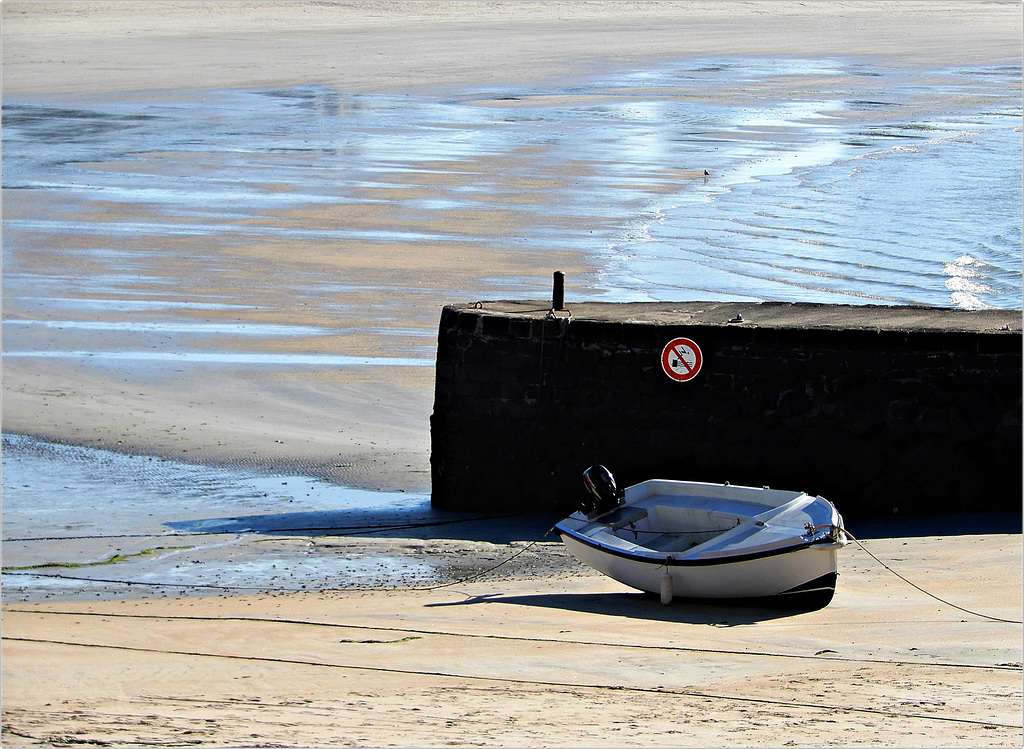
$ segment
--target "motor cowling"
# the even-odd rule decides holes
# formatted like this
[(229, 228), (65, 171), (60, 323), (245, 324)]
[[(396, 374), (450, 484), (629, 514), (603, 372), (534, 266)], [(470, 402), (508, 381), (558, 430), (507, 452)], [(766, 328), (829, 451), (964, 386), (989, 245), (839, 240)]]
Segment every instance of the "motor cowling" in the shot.
[(584, 471), (583, 477), (587, 492), (587, 496), (580, 504), (580, 510), (589, 517), (597, 516), (617, 507), (620, 503), (623, 495), (618, 489), (614, 478), (610, 471), (602, 465), (594, 465)]

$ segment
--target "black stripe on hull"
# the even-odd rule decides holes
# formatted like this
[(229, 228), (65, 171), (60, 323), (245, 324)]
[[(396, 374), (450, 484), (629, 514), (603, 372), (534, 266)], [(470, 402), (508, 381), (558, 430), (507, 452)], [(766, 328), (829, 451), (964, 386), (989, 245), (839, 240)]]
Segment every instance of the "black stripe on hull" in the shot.
[(732, 556), (703, 559), (674, 559), (671, 555), (663, 556), (645, 556), (619, 550), (596, 542), (556, 526), (556, 530), (560, 536), (567, 536), (582, 544), (607, 554), (657, 566), (688, 567), (711, 566), (738, 563), (801, 551), (826, 542), (822, 541), (805, 542), (788, 547)]

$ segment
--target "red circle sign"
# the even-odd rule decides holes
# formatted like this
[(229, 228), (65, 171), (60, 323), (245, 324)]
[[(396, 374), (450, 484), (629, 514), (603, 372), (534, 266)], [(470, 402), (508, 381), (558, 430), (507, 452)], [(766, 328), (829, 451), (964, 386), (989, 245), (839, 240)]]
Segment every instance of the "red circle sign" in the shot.
[(672, 379), (679, 382), (683, 382), (693, 379), (700, 371), (702, 364), (702, 352), (695, 342), (687, 338), (675, 338), (667, 344), (663, 350), (661, 358), (663, 371)]

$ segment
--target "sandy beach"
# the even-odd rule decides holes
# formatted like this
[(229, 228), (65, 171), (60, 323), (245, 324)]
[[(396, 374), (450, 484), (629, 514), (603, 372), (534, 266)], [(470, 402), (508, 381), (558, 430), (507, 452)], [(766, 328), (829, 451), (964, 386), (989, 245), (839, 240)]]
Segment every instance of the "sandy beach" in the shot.
[[(41, 514), (46, 543), (7, 541), (33, 523), (5, 515), (4, 569), (60, 559), (91, 564), (116, 554), (139, 555), (105, 568), (171, 575), (189, 554), (196, 570), (260, 557), (388, 558), (426, 571), (402, 586), (320, 582), (306, 591), (267, 582), (253, 590), (166, 585), (109, 587), (98, 594), (15, 597), (6, 574), (3, 619), (3, 745), (268, 746), (1021, 746), (1021, 529), (1003, 520), (884, 530), (868, 528), (864, 545), (924, 588), (985, 618), (937, 601), (896, 578), (854, 544), (841, 558), (840, 589), (829, 608), (797, 614), (747, 608), (660, 604), (573, 563), (550, 535), (531, 547), (555, 518), (394, 532), (379, 538), (249, 529), (227, 548), (167, 551), (150, 518), (125, 515), (118, 539), (69, 540)], [(92, 227), (55, 248), (29, 230), (12, 267), (5, 248), (4, 341), (8, 349), (114, 351), (141, 348), (121, 289), (64, 290), (76, 276), (103, 279), (103, 263), (129, 252), (143, 255), (146, 269), (130, 282), (137, 300), (188, 299), (148, 329), (172, 339), (193, 324), (221, 332), (189, 342), (208, 355), (323, 355), (384, 360), (385, 364), (283, 367), (4, 355), (3, 432), (187, 464), (301, 476), (349, 487), (424, 495), (429, 492), (429, 421), (433, 398), (432, 333), (443, 304), (501, 297), (503, 277), (536, 278), (536, 298), (544, 298), (553, 270), (565, 271), (572, 289), (594, 284), (595, 262), (572, 246), (534, 253), (514, 241), (551, 214), (554, 191), (588, 178), (586, 162), (537, 170), (538, 147), (470, 158), (446, 158), (412, 174), (398, 170), (356, 184), (362, 202), (298, 204), (246, 214), (238, 223), (295, 232), (274, 240), (226, 232), (233, 205), (196, 207), (208, 234), (186, 231), (194, 216), (163, 216), (152, 201), (95, 200), (86, 211), (48, 203), (43, 190), (3, 190), (3, 220), (41, 221), (54, 215)], [(313, 88), (310, 107), (331, 104), (326, 91), (395, 96), (478, 92), (482, 111), (507, 87), (560, 90), (603, 74), (710, 56), (862, 59), (916, 75), (947, 66), (1020, 66), (1022, 22), (1019, 2), (793, 2), (789, 0), (645, 2), (109, 2), (18, 0), (3, 2), (3, 95), (88, 110), (91, 102), (201, 103), (205, 92)], [(487, 210), (396, 215), (388, 203), (395, 190), (433, 207), (485, 184), (501, 205)], [(792, 80), (765, 78), (714, 91), (717, 101), (786, 100)], [(701, 178), (703, 171), (684, 165), (648, 175), (637, 199)], [(805, 75), (805, 90), (870, 91), (868, 76)], [(253, 194), (287, 195), (293, 188), (281, 175), (252, 175)], [(301, 233), (325, 228), (359, 235), (339, 251)], [(604, 220), (596, 204), (589, 213), (556, 217), (562, 228), (599, 227)], [(93, 306), (88, 325), (50, 330), (43, 323), (65, 324), (85, 296)], [(135, 164), (157, 182), (172, 175), (158, 152)], [(157, 219), (183, 230), (157, 239), (131, 230)], [(519, 553), (514, 562), (471, 582), (437, 588)], [(112, 162), (99, 158), (83, 166), (102, 176)], [(54, 285), (28, 288), (23, 280), (48, 277)], [(100, 243), (107, 256), (74, 252)], [(915, 114), (941, 103), (921, 99)]]
[(1002, 63), (1019, 59), (1020, 18), (1011, 2), (922, 2), (908, 0), (835, 3), (758, 0), (751, 2), (633, 2), (614, 0), (587, 2), (452, 1), (296, 3), (252, 2), (163, 2), (149, 8), (134, 3), (77, 1), (72, 4), (34, 0), (4, 4), (4, 88), (6, 93), (94, 93), (261, 86), (316, 82), (349, 91), (403, 91), (524, 82), (545, 84), (645, 62), (711, 55), (817, 57), (849, 55), (892, 57), (907, 65)]
[[(4, 606), (4, 745), (391, 746), (1018, 746), (1020, 742), (1020, 625), (980, 618), (932, 600), (888, 573), (859, 549), (843, 554), (839, 587), (833, 603), (819, 611), (797, 614), (766, 609), (660, 602), (578, 568), (550, 564), (563, 552), (547, 540), (520, 554), (518, 568), (438, 590), (342, 591), (253, 595), (212, 595)], [(866, 539), (871, 552), (935, 591), (955, 590), (959, 602), (993, 617), (1019, 620), (1021, 577), (1018, 533)]]

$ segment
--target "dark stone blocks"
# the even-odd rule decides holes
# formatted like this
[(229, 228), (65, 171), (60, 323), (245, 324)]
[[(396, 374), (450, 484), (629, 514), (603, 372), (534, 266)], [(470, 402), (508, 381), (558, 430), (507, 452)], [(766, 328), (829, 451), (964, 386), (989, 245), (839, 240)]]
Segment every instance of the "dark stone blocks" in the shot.
[[(709, 323), (680, 313), (685, 323), (625, 322), (609, 312), (605, 318), (546, 319), (540, 310), (502, 314), (486, 309), (445, 307), (440, 319), (434, 413), (431, 420), (432, 502), (439, 508), (489, 512), (534, 511), (571, 512), (582, 494), (581, 471), (595, 463), (605, 463), (623, 486), (654, 477), (778, 486), (826, 496), (849, 517), (944, 512), (1019, 511), (1022, 493), (1020, 312), (1006, 312), (1011, 325), (945, 330), (951, 310), (913, 309), (914, 320), (936, 320), (922, 329), (873, 329), (864, 325), (836, 326), (849, 312), (829, 305), (744, 305), (744, 318), (781, 320), (778, 324), (729, 325), (730, 310)], [(668, 341), (681, 335), (699, 343), (704, 358), (700, 372), (688, 382), (674, 382), (662, 371), (661, 352)], [(890, 318), (901, 309), (871, 308), (857, 313)]]

